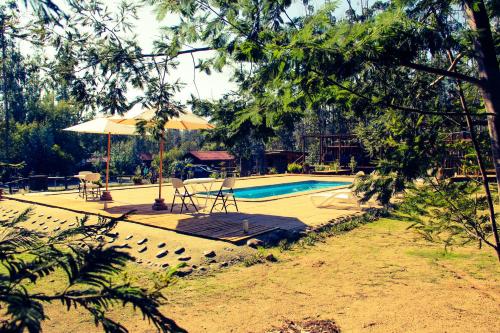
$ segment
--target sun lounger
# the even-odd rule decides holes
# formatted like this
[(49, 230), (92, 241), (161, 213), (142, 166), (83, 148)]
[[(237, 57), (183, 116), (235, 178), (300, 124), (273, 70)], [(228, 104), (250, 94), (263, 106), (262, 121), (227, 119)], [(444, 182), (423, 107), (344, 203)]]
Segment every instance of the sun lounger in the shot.
[(323, 207), (336, 206), (339, 204), (355, 205), (357, 208), (361, 208), (361, 206), (358, 197), (349, 189), (338, 190), (334, 191), (318, 193), (310, 195), (310, 198), (313, 205), (319, 208)]

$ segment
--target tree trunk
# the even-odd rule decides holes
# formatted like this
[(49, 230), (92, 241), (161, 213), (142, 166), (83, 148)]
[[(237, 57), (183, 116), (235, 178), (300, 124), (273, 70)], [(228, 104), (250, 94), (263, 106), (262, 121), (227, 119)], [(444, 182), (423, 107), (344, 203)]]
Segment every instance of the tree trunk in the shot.
[(2, 63), (2, 82), (3, 104), (4, 114), (5, 118), (4, 149), (4, 158), (6, 162), (10, 161), (9, 151), (10, 143), (10, 123), (8, 105), (7, 79), (6, 68), (7, 55), (6, 54), (6, 37), (5, 33), (6, 19), (4, 15), (0, 13), (1, 17), (0, 27), (1, 41)]
[[(478, 66), (479, 77), (482, 82), (480, 89), (483, 101), (487, 112), (492, 114), (488, 116), (488, 126), (491, 144), (494, 167), (496, 172), (497, 186), (500, 195), (500, 100), (500, 72), (498, 64), (488, 15), (483, 0), (464, 0), (464, 6), (470, 28), (475, 33), (474, 40), (475, 56)], [(500, 241), (497, 227), (495, 222), (492, 225), (495, 237), (496, 245), (500, 246)]]
[(497, 185), (500, 189), (500, 95), (500, 72), (498, 64), (488, 16), (483, 0), (465, 0), (464, 5), (470, 28), (476, 34), (474, 39), (475, 55), (476, 62), (477, 60), (479, 76), (482, 82), (480, 89), (484, 104), (487, 112), (491, 114), (488, 118), (488, 125), (491, 142), (494, 166), (496, 171)]

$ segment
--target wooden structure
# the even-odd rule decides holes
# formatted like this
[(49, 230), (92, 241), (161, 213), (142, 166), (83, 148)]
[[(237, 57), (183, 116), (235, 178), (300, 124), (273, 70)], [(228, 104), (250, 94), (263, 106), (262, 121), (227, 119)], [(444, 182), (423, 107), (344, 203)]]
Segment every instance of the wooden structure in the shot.
[(307, 152), (308, 141), (312, 139), (319, 140), (319, 164), (327, 164), (335, 161), (339, 162), (341, 166), (347, 166), (351, 160), (351, 156), (355, 158), (358, 165), (363, 166), (369, 165), (370, 160), (356, 136), (352, 134), (310, 134), (302, 136), (302, 163), (305, 163), (305, 159)]
[(270, 150), (265, 152), (265, 166), (267, 170), (272, 169), (270, 168), (275, 168), (278, 173), (284, 173), (287, 169), (288, 164), (295, 162), (299, 159), (301, 159), (304, 153), (299, 151), (279, 150)]
[(207, 165), (213, 167), (220, 167), (222, 163), (226, 167), (234, 167), (235, 161), (235, 157), (227, 151), (189, 151), (183, 158), (189, 158), (193, 160), (193, 164), (202, 164)]
[[(443, 177), (453, 177), (458, 179), (474, 177), (479, 178), (479, 169), (477, 166), (476, 158), (475, 154), (469, 154), (472, 150), (472, 140), (468, 131), (462, 131), (458, 132), (449, 133), (445, 140), (446, 149), (446, 153), (443, 159), (441, 170)], [(489, 149), (488, 151), (483, 152), (483, 158), (487, 166), (491, 166), (493, 164)], [(495, 175), (495, 169), (486, 171), (488, 175)], [(483, 127), (484, 132), (488, 130)]]

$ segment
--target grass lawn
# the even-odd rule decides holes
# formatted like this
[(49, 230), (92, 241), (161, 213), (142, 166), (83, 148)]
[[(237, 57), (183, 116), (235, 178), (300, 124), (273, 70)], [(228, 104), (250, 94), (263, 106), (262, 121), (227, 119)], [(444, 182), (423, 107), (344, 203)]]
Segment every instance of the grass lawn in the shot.
[[(295, 247), (287, 251), (271, 250), (280, 260), (276, 263), (259, 264), (249, 267), (235, 266), (209, 276), (179, 280), (165, 292), (169, 303), (163, 310), (189, 332), (263, 332), (288, 320), (300, 321), (306, 319), (334, 319), (344, 332), (500, 332), (500, 266), (489, 249), (478, 250), (472, 247), (456, 249), (450, 254), (444, 254), (442, 248), (425, 242), (414, 231), (406, 230), (408, 223), (390, 219), (381, 219), (343, 235), (330, 238), (311, 247)], [(44, 326), (47, 332), (97, 331), (90, 318), (69, 313), (54, 305), (47, 308), (50, 319)], [(155, 330), (128, 309), (118, 308), (113, 317), (127, 323), (131, 332), (154, 332)], [(151, 275), (147, 272), (130, 271), (146, 283)]]

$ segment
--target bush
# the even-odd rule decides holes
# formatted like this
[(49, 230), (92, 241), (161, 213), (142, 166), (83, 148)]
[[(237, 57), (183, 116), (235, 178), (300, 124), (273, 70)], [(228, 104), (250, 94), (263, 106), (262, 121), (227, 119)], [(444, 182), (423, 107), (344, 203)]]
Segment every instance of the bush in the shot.
[(323, 164), (319, 164), (314, 166), (315, 171), (326, 171), (330, 169), (329, 166)]
[(428, 178), (424, 184), (412, 188), (408, 190), (404, 200), (399, 206), (398, 214), (413, 222), (411, 227), (418, 231), (428, 241), (443, 244), (446, 251), (454, 246), (461, 246), (471, 242), (478, 242), (478, 246), (485, 244), (491, 247), (498, 253), (500, 252), (496, 245), (492, 242), (494, 231), (488, 212), (488, 204), (486, 196), (482, 192), (482, 185), (473, 181), (458, 183), (436, 179)]
[(349, 168), (351, 169), (351, 173), (354, 174), (357, 167), (357, 162), (354, 156), (351, 156), (351, 158), (349, 164)]
[(302, 171), (302, 165), (295, 163), (289, 163), (287, 167), (287, 171), (290, 173), (301, 173)]
[(135, 185), (139, 185), (142, 184), (143, 180), (142, 171), (141, 173), (141, 169), (138, 165), (135, 172), (135, 174), (132, 178), (132, 180)]
[(333, 161), (330, 165), (330, 170), (334, 172), (338, 172), (340, 168), (340, 162), (337, 160)]

